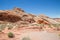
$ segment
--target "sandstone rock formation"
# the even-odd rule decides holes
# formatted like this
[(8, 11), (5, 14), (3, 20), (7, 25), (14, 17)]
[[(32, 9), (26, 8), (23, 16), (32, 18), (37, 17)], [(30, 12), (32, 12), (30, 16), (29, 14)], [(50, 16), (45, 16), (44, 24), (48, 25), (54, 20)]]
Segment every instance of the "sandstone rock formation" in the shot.
[(33, 22), (38, 23), (42, 24), (41, 23), (47, 24), (52, 23), (53, 24), (57, 24), (58, 23), (59, 24), (59, 22), (57, 22), (57, 21), (52, 19), (53, 18), (48, 18), (50, 17), (43, 15), (45, 14), (42, 14), (38, 16), (31, 14), (27, 13), (29, 14), (25, 13), (25, 11), (20, 8), (16, 8), (16, 7), (12, 10), (0, 10), (0, 21), (12, 22), (15, 23), (13, 22), (25, 21), (31, 23), (35, 23)]
[[(42, 14), (37, 16), (32, 14), (33, 14), (27, 13), (23, 10), (21, 8), (14, 8), (13, 10), (0, 10), (0, 40), (21, 40), (21, 38), (26, 36), (26, 34), (23, 33), (28, 33), (27, 35), (29, 34), (30, 36), (31, 34), (29, 34), (31, 31), (33, 35), (36, 32), (37, 34), (40, 34), (40, 31), (55, 32), (55, 31), (59, 31), (60, 34), (60, 25), (58, 26), (56, 24), (60, 24), (60, 22), (58, 21), (58, 19), (57, 20), (55, 18), (51, 18), (43, 14), (43, 15)], [(7, 35), (9, 32), (12, 32), (15, 35), (15, 37), (11, 39)], [(55, 24), (55, 25), (51, 25), (51, 24)], [(37, 40), (34, 38), (34, 40)], [(21, 36), (22, 34), (23, 36)], [(59, 19), (60, 20), (60, 19)], [(33, 32), (34, 32), (34, 33)], [(25, 35), (25, 36), (24, 35)], [(40, 36), (39, 36), (40, 37)], [(33, 39), (32, 40), (33, 40)]]

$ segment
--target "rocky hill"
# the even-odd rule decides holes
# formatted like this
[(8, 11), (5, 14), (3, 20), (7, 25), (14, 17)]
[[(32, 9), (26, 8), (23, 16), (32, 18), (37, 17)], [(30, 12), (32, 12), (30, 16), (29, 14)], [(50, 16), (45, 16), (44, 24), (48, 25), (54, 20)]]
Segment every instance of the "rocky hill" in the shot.
[[(56, 32), (56, 31), (59, 31), (60, 34), (60, 26), (59, 25), (60, 25), (60, 22), (59, 21), (60, 21), (60, 19), (57, 19), (57, 18), (51, 18), (45, 15), (43, 15), (42, 14), (37, 16), (36, 15), (30, 14), (25, 12), (24, 10), (21, 9), (21, 8), (15, 8), (11, 10), (0, 10), (0, 34), (1, 36), (0, 36), (0, 40), (11, 40), (11, 39), (9, 38), (10, 36), (9, 35), (13, 35), (14, 34), (15, 36), (14, 38), (12, 38), (12, 40), (21, 40), (19, 36), (21, 36), (21, 34), (24, 34), (25, 32), (39, 31), (40, 32), (40, 31), (43, 31), (45, 30), (49, 32)], [(9, 34), (9, 32), (12, 32), (11, 34)], [(12, 33), (14, 33), (12, 34)], [(8, 35), (9, 34), (9, 35)], [(5, 36), (4, 36), (5, 35)], [(8, 35), (8, 36), (7, 35)], [(8, 37), (9, 36), (9, 37)]]
[(47, 16), (43, 15), (36, 16), (36, 15), (26, 13), (25, 11), (19, 8), (15, 8), (12, 10), (0, 10), (0, 21), (9, 22), (16, 23), (14, 22), (25, 21), (31, 23), (38, 22), (39, 20), (42, 21), (46, 21), (50, 23), (60, 23), (55, 20), (57, 19), (54, 20), (51, 18)]

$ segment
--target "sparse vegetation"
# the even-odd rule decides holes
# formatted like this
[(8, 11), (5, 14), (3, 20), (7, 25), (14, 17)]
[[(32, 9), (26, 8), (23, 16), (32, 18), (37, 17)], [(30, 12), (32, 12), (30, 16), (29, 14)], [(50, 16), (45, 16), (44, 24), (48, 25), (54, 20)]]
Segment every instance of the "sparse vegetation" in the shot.
[(1, 33), (3, 29), (4, 30), (6, 26), (5, 24), (0, 24), (0, 31)]
[(60, 34), (59, 35), (60, 37)]
[(11, 32), (9, 32), (8, 35), (9, 38), (13, 38), (14, 36), (15, 35)]
[(15, 26), (19, 26), (16, 24), (12, 23), (8, 23), (7, 25), (8, 29), (11, 29)]
[(22, 38), (22, 40), (30, 40), (30, 38), (29, 37), (26, 37)]
[(0, 31), (1, 32), (2, 32), (1, 28)]
[(7, 26), (8, 26), (8, 29), (12, 29), (13, 27), (13, 25), (9, 23)]

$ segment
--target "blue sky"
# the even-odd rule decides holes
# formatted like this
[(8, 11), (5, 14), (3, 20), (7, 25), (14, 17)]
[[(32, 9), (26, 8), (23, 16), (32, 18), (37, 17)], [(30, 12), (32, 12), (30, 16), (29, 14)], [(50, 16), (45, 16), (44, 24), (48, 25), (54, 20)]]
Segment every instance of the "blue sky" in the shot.
[(21, 8), (27, 12), (27, 13), (31, 13), (37, 15), (44, 14), (50, 17), (56, 18), (55, 17), (57, 18), (58, 16), (60, 19), (60, 0), (0, 0), (0, 10), (8, 10), (6, 9), (10, 10), (14, 8), (15, 7)]

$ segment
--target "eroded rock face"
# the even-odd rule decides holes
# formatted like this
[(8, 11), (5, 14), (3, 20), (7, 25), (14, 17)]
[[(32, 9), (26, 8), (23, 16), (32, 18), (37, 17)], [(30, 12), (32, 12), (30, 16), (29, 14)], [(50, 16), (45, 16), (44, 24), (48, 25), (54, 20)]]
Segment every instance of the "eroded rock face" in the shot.
[(9, 15), (8, 13), (2, 12), (0, 14), (0, 21), (3, 21), (14, 22), (20, 21), (22, 19), (18, 16), (14, 15)]
[(3, 10), (5, 11), (1, 10), (0, 11), (0, 21), (12, 22), (13, 23), (20, 21), (25, 21), (30, 23), (34, 23), (36, 21), (32, 18), (35, 16), (31, 14), (27, 14), (24, 12), (25, 11), (19, 8), (15, 8), (12, 10)]
[(23, 21), (26, 21), (30, 23), (34, 23), (36, 21), (33, 19), (34, 18), (29, 15), (23, 15), (22, 18)]

